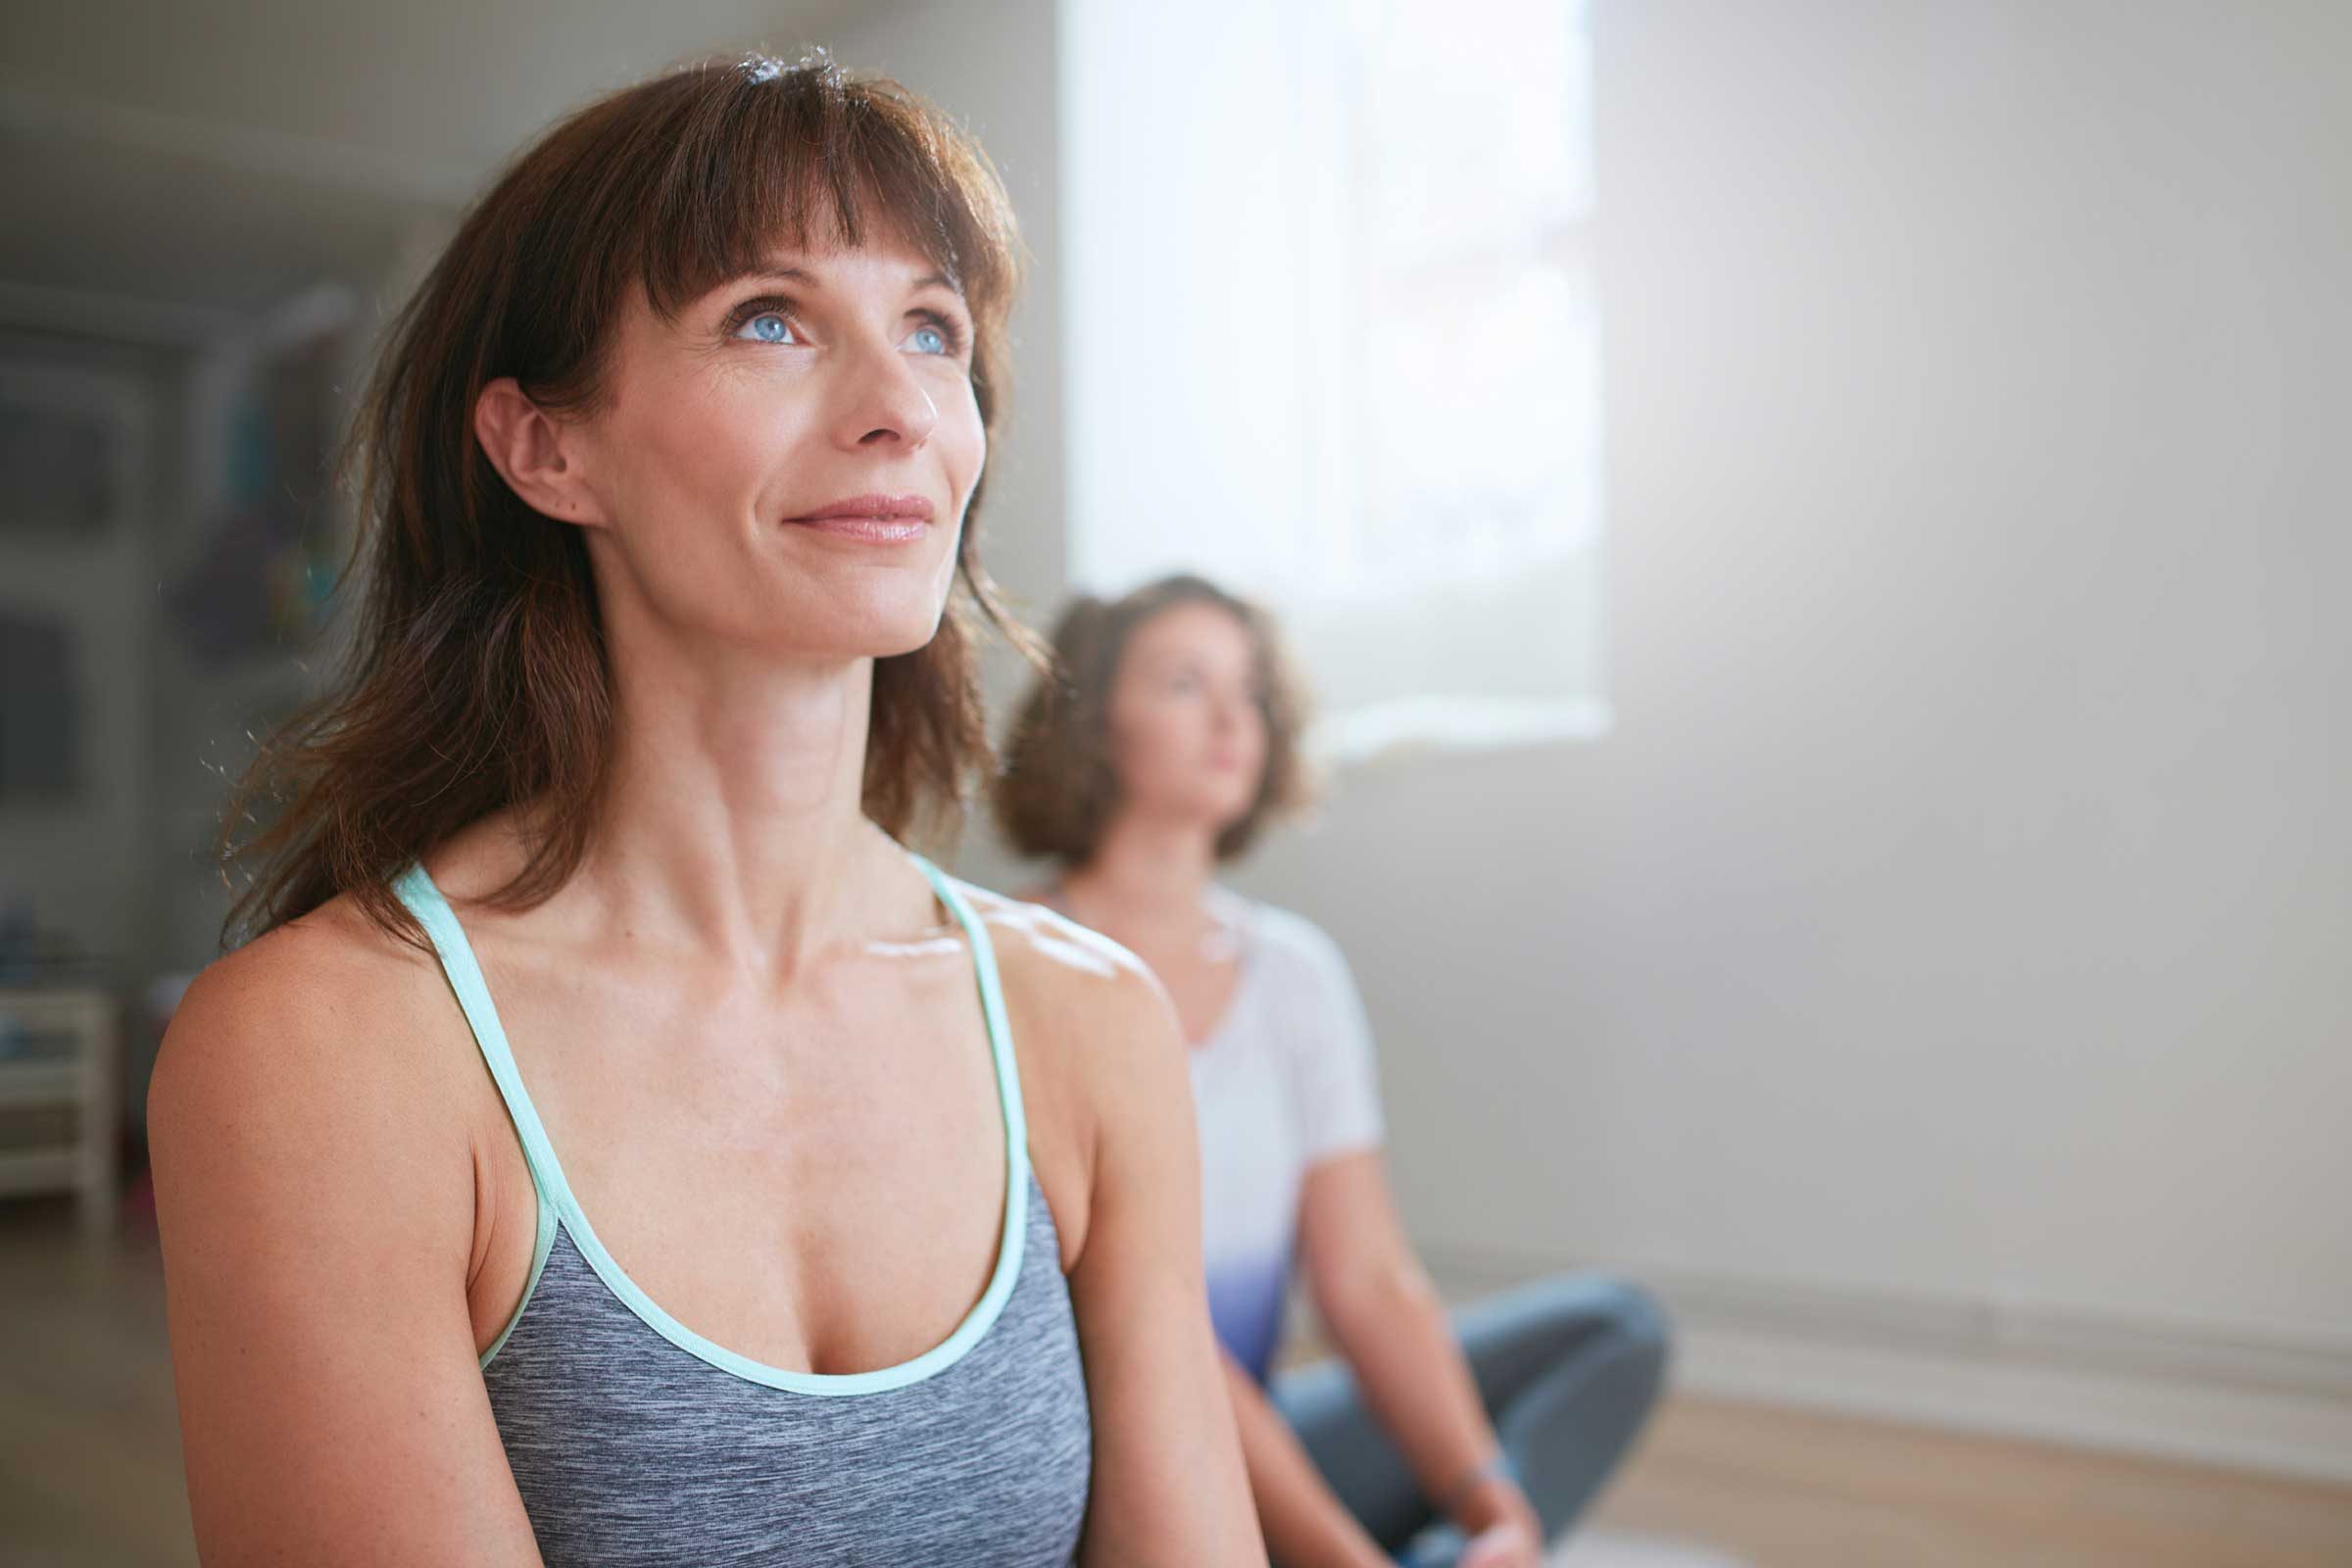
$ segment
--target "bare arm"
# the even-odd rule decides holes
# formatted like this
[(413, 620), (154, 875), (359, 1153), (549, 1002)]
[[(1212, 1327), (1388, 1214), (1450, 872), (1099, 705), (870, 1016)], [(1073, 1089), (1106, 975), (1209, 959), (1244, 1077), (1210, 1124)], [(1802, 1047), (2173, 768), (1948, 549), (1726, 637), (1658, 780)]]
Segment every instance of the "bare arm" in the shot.
[(1515, 1524), (1526, 1533), (1527, 1561), (1542, 1543), (1541, 1525), (1524, 1494), (1506, 1476), (1479, 1474), (1499, 1451), (1472, 1375), (1451, 1331), (1444, 1306), (1401, 1229), (1379, 1151), (1364, 1150), (1324, 1160), (1309, 1171), (1300, 1201), (1300, 1247), (1305, 1273), (1317, 1306), (1382, 1425), (1393, 1436), (1426, 1494), (1470, 1534)]
[(1301, 1443), (1253, 1379), (1228, 1355), (1221, 1355), (1227, 1387), (1232, 1397), (1250, 1488), (1270, 1554), (1286, 1568), (1391, 1568), (1392, 1561), (1330, 1490)]
[(1097, 1110), (1090, 1218), (1083, 1250), (1069, 1270), (1096, 1433), (1092, 1499), (1078, 1561), (1090, 1568), (1265, 1563), (1205, 1302), (1200, 1210), (1199, 1153), (1183, 1045), (1172, 1009), (1155, 982), (1138, 968), (1121, 976), (1093, 1023), (1102, 1031), (1092, 1091)]
[(468, 1564), (535, 1568), (541, 1560), (485, 1396), (466, 1296), (475, 1212), (469, 1134), (434, 1082), (380, 980), (338, 960), (333, 935), (291, 928), (219, 963), (189, 990), (158, 1057), (149, 1114), (174, 1371), (193, 1523), (202, 1560), (215, 1563)]

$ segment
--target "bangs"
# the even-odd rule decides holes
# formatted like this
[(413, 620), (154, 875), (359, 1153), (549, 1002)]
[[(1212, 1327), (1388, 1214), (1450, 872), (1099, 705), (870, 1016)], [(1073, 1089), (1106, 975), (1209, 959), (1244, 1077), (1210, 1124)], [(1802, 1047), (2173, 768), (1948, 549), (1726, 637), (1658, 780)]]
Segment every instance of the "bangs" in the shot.
[(668, 318), (712, 288), (765, 267), (778, 243), (804, 250), (901, 242), (925, 257), (959, 293), (988, 336), (1004, 323), (1016, 279), (1015, 228), (1003, 185), (976, 146), (938, 112), (893, 83), (853, 78), (819, 49), (789, 66), (758, 54), (730, 66), (703, 65), (678, 74), (692, 85), (679, 96), (671, 123), (660, 128), (668, 151), (654, 164), (621, 248), (653, 307)]
[[(392, 889), (400, 870), (490, 814), (528, 805), (537, 822), (525, 864), (491, 900), (524, 908), (560, 890), (582, 863), (607, 806), (616, 712), (609, 647), (583, 529), (536, 512), (509, 484), (485, 452), (474, 420), (485, 386), (509, 376), (541, 407), (575, 413), (599, 404), (616, 319), (638, 297), (672, 320), (688, 302), (771, 261), (774, 248), (906, 244), (957, 288), (973, 320), (971, 390), (984, 430), (994, 433), (1009, 376), (1004, 331), (1017, 280), (1018, 236), (1004, 188), (976, 143), (949, 118), (887, 78), (848, 76), (820, 52), (788, 66), (764, 57), (688, 66), (594, 99), (548, 128), (491, 182), (391, 324), (342, 455), (360, 504), (358, 615), (335, 686), (269, 738), (223, 816), (221, 856), (256, 875), (228, 914), (228, 932), (270, 930), (348, 892), (379, 929), (429, 952), (429, 940)], [(976, 781), (993, 770), (976, 651), (984, 623), (1035, 656), (981, 564), (977, 526), (985, 471), (968, 494), (956, 556), (956, 589), (927, 645), (874, 662), (859, 806), (886, 834), (946, 840)]]

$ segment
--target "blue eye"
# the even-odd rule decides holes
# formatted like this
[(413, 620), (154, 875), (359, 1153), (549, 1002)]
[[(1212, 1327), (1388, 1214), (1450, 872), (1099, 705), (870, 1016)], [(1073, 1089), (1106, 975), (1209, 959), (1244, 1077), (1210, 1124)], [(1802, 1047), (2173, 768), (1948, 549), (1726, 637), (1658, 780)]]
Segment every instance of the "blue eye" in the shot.
[(947, 334), (937, 325), (927, 324), (919, 327), (909, 335), (908, 341), (922, 354), (943, 355), (952, 351)]
[(735, 333), (735, 337), (769, 343), (783, 343), (791, 340), (791, 326), (783, 315), (773, 312), (764, 312), (746, 320)]

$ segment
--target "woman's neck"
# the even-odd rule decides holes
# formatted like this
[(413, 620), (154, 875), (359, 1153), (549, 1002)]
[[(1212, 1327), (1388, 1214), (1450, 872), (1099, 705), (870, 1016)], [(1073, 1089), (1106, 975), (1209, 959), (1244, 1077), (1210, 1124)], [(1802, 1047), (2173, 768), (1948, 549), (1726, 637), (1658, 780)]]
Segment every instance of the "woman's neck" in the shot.
[(1215, 827), (1195, 820), (1146, 816), (1129, 810), (1114, 817), (1102, 834), (1093, 856), (1058, 879), (1061, 896), (1077, 918), (1128, 943), (1197, 933), (1204, 918), (1204, 906), (1215, 879)]
[(887, 922), (915, 880), (891, 878), (880, 868), (904, 858), (861, 811), (873, 662), (779, 662), (771, 655), (758, 661), (615, 661), (612, 756), (597, 827), (578, 874), (565, 890), (600, 906), (598, 916), (649, 939), (688, 944), (755, 969), (789, 975), (834, 940)]

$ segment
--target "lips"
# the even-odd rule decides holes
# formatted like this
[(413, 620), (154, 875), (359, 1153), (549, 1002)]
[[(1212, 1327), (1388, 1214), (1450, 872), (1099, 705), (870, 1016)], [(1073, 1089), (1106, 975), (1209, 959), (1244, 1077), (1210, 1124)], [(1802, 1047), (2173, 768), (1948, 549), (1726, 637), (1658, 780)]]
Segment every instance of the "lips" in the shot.
[(918, 494), (890, 495), (868, 494), (835, 501), (790, 519), (796, 521), (813, 521), (836, 518), (874, 518), (906, 519), (928, 522), (933, 518), (934, 509), (929, 499)]
[(920, 538), (933, 520), (934, 509), (928, 498), (913, 494), (897, 495), (869, 494), (833, 501), (808, 513), (786, 518), (787, 523), (808, 527), (833, 536), (878, 543), (902, 543)]

